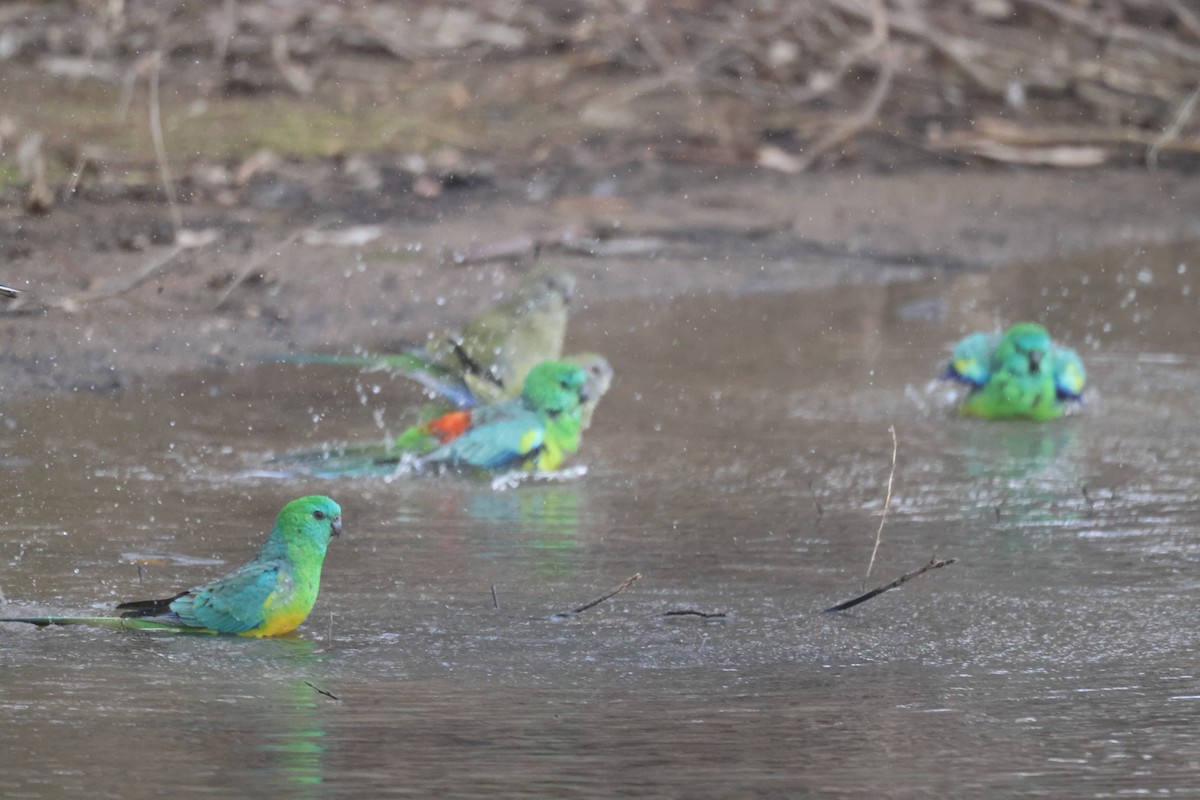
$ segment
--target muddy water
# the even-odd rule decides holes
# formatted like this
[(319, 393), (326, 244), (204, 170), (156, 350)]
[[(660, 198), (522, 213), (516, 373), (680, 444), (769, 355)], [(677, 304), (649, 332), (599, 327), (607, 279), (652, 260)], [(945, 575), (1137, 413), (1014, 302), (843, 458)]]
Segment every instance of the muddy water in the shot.
[[(791, 295), (709, 296), (585, 307), (572, 324), (573, 346), (607, 352), (618, 375), (583, 449), (584, 477), (499, 491), (460, 479), (318, 480), (262, 475), (266, 453), (328, 440), (380, 437), (415, 396), (402, 382), (371, 374), (356, 380), (331, 368), (275, 366), (197, 375), (111, 397), (50, 398), (5, 410), (0, 558), (6, 613), (104, 613), (115, 600), (172, 592), (248, 557), (281, 503), (303, 493), (330, 493), (346, 510), (346, 535), (330, 550), (319, 607), (295, 639), (255, 641), (6, 626), (0, 631), (0, 796), (162, 797), (177, 793), (301, 797), (598, 797), (622, 794), (682, 796), (1193, 796), (1200, 791), (1196, 600), (1200, 570), (1196, 395), (1200, 388), (1196, 248), (1178, 247), (884, 286), (847, 286)], [(952, 416), (953, 389), (931, 380), (962, 332), (1017, 318), (1041, 319), (1085, 356), (1092, 382), (1083, 414), (1045, 425), (966, 422)], [(819, 610), (926, 562), (932, 552), (961, 561), (838, 616)], [(864, 579), (892, 461), (891, 425), (899, 441), (894, 490), (874, 574)], [(646, 577), (622, 594), (571, 620), (549, 617), (597, 596), (637, 571)], [(663, 616), (687, 608), (725, 617)]]

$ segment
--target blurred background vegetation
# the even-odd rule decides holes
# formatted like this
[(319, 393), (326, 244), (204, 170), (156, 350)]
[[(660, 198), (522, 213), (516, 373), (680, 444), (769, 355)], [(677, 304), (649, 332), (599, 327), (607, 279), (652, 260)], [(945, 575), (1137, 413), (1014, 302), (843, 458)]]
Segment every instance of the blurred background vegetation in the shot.
[[(848, 161), (883, 170), (914, 163), (974, 163), (983, 160), (1077, 168), (1131, 160), (1192, 166), (1200, 146), (1194, 112), (1200, 90), (1200, 11), (1183, 0), (812, 0), (669, 0), (422, 2), (227, 0), (223, 2), (80, 0), (0, 3), (0, 189), (5, 202), (46, 211), (64, 191), (105, 186), (107, 192), (160, 192), (156, 152), (184, 182), (185, 192), (235, 203), (230, 191), (281, 160), (391, 152), (412, 175), (464, 173), (498, 161), (515, 168), (551, 161), (602, 163), (632, 159), (756, 165), (789, 173)], [(416, 191), (437, 192), (437, 182), (416, 183)]]

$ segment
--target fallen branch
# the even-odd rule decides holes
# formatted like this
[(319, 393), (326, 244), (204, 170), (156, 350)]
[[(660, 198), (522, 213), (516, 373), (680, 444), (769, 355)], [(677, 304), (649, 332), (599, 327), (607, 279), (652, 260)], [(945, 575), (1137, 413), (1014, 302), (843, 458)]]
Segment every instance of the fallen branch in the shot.
[(895, 72), (895, 59), (888, 49), (889, 33), (888, 17), (881, 0), (874, 0), (871, 4), (871, 17), (872, 31), (865, 52), (876, 49), (882, 49), (878, 78), (872, 91), (865, 103), (854, 115), (843, 121), (805, 150), (798, 162), (798, 171), (804, 171), (811, 167), (821, 155), (878, 122), (880, 109), (889, 92)]
[(303, 682), (319, 694), (335, 700), (341, 701), (339, 697), (328, 691), (320, 688), (308, 681)]
[(636, 573), (609, 592), (589, 602), (568, 611), (564, 611), (553, 614), (551, 618), (562, 618), (580, 614), (588, 610), (622, 592), (643, 577), (641, 573)]
[(73, 313), (89, 302), (121, 296), (140, 286), (151, 279), (165, 275), (186, 261), (180, 257), (185, 253), (203, 248), (217, 241), (220, 235), (214, 228), (194, 231), (185, 230), (180, 231), (175, 245), (144, 264), (131, 275), (112, 278), (99, 282), (95, 287), (61, 297), (41, 298), (29, 294), (10, 305), (12, 313), (25, 314), (53, 309)]
[(1158, 162), (1158, 154), (1163, 148), (1179, 138), (1180, 133), (1192, 117), (1200, 100), (1200, 87), (1196, 88), (1180, 106), (1171, 122), (1149, 148), (1146, 154), (1146, 165), (1151, 169), (1157, 168)]
[(931, 570), (940, 568), (957, 562), (956, 558), (941, 560), (934, 555), (929, 563), (916, 570), (901, 576), (887, 585), (876, 588), (854, 598), (826, 609), (823, 612), (828, 613), (846, 610), (885, 592), (896, 588), (906, 582)]
[(323, 222), (319, 221), (311, 225), (295, 229), (283, 239), (251, 258), (243, 267), (213, 306), (214, 311), (222, 309), (228, 299), (237, 288), (255, 271), (270, 259), (280, 254), (281, 250), (292, 245), (302, 238), (321, 228)]
[(881, 542), (882, 533), (890, 505), (896, 466), (898, 447), (895, 426), (888, 426), (892, 438), (893, 448), (891, 466), (885, 497), (884, 505), (872, 552), (865, 577), (869, 579)]
[(694, 609), (675, 609), (663, 613), (662, 617), (691, 616), (699, 617), (705, 619), (724, 618), (727, 616), (726, 612), (706, 612)]
[(1167, 54), (1186, 62), (1200, 63), (1200, 49), (1173, 38), (1149, 30), (1120, 23), (1114, 23), (1091, 14), (1082, 8), (1064, 5), (1056, 0), (1020, 0), (1025, 4), (1039, 8), (1061, 21), (1085, 31), (1092, 36), (1102, 41), (1128, 44), (1138, 49)]

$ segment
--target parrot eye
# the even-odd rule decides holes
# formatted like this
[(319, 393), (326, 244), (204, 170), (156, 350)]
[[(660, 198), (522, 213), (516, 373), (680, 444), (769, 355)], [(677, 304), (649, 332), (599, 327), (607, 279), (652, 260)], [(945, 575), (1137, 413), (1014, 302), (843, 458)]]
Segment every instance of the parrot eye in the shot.
[(322, 511), (318, 510), (313, 510), (313, 517), (318, 520), (322, 520), (326, 518), (326, 514)]

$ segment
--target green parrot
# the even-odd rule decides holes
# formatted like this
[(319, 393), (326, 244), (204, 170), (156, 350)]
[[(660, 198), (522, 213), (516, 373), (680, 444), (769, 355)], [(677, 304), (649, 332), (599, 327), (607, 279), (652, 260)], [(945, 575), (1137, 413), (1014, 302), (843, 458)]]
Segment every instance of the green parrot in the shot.
[(350, 356), (326, 355), (299, 355), (279, 357), (280, 361), (349, 365), (371, 370), (384, 370), (405, 375), (460, 408), (517, 397), (529, 370), (542, 361), (560, 357), (565, 336), (570, 301), (574, 293), (575, 277), (562, 269), (539, 269), (528, 273), (512, 295), (503, 302), (466, 323), (460, 332), (443, 338), (431, 338), (424, 348), (393, 354)]
[(517, 399), (481, 407), (473, 411), (470, 425), (463, 433), (437, 448), (422, 459), (423, 464), (437, 464), (457, 469), (496, 471), (553, 471), (560, 468), (566, 457), (578, 450), (583, 427), (584, 406), (587, 402), (588, 371), (564, 361), (544, 361), (529, 371), (521, 396)]
[(20, 291), (6, 285), (0, 284), (0, 296), (11, 298), (17, 297), (20, 293)]
[(40, 626), (78, 624), (107, 627), (263, 637), (287, 634), (300, 625), (311, 612), (317, 597), (323, 561), (331, 539), (342, 534), (341, 508), (333, 500), (322, 496), (306, 496), (288, 503), (279, 513), (273, 531), (251, 561), (220, 578), (165, 599), (127, 602), (117, 605), (118, 617), (22, 617), (0, 618), (0, 622), (21, 622)]
[[(326, 448), (283, 455), (273, 459), (274, 463), (309, 465), (315, 473), (327, 477), (379, 473), (390, 474), (402, 460), (428, 455), (467, 432), (472, 426), (481, 424), (496, 414), (496, 404), (479, 406), (473, 409), (455, 409), (432, 403), (422, 408), (420, 421), (408, 428), (396, 438), (377, 444), (336, 448)], [(582, 369), (586, 376), (581, 395), (583, 399), (580, 409), (580, 431), (588, 429), (598, 402), (609, 389), (613, 376), (613, 370), (607, 359), (597, 353), (583, 353), (563, 358), (562, 362)], [(512, 401), (498, 404), (510, 409)], [(530, 389), (530, 380), (526, 379), (526, 391)], [(539, 381), (535, 377), (534, 388)]]
[(1001, 334), (974, 333), (960, 341), (953, 350), (950, 363), (942, 377), (965, 384), (971, 389), (959, 408), (960, 415), (996, 419), (1026, 418), (1041, 421), (1057, 418), (1065, 414), (1071, 403), (1082, 402), (1082, 393), (1086, 379), (1086, 372), (1077, 351), (1054, 344), (1045, 328), (1035, 323), (1017, 323)]

